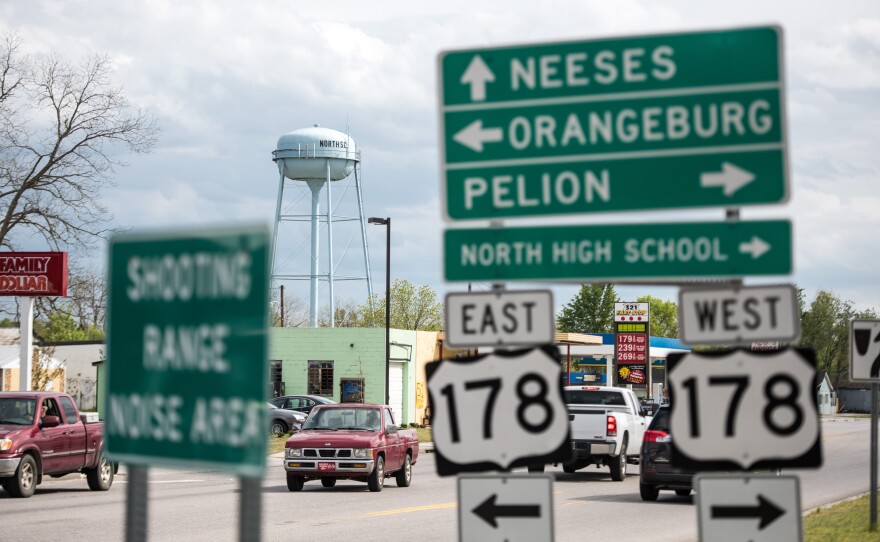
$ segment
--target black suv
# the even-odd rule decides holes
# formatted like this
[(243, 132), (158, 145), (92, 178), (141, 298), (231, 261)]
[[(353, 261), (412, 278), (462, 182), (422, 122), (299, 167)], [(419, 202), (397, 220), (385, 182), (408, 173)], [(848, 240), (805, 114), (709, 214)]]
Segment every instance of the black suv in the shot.
[(645, 433), (641, 450), (640, 465), (640, 494), (642, 499), (646, 501), (657, 501), (660, 489), (674, 490), (677, 496), (688, 496), (692, 489), (692, 481), (694, 473), (683, 471), (672, 467), (670, 461), (671, 456), (670, 413), (668, 407), (661, 407), (655, 414), (648, 428)]

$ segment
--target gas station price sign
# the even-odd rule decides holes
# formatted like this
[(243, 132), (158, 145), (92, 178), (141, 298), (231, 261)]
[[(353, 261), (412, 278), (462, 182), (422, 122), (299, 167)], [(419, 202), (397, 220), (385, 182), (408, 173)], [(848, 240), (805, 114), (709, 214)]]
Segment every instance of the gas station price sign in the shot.
[(617, 360), (619, 364), (635, 364), (646, 364), (648, 357), (648, 338), (646, 333), (617, 333), (615, 342), (616, 354)]

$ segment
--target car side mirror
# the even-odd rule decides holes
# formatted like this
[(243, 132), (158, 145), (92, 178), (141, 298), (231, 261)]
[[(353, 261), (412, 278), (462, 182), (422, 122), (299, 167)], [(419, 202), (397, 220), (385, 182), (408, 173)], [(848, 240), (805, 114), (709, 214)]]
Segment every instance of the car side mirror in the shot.
[(386, 434), (396, 434), (398, 431), (398, 427), (394, 425), (393, 425), (386, 427)]
[(55, 427), (60, 425), (60, 418), (57, 416), (52, 416), (46, 415), (41, 421), (40, 426), (43, 428), (48, 428)]

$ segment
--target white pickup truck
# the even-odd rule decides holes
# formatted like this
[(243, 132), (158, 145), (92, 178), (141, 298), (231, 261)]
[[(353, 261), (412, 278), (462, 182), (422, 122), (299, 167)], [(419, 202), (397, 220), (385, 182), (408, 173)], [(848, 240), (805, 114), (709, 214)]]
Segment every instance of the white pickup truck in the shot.
[[(563, 466), (564, 472), (571, 473), (591, 465), (610, 467), (612, 480), (621, 481), (625, 479), (628, 463), (637, 464), (647, 422), (645, 415), (635, 394), (627, 388), (587, 386), (568, 386), (563, 389), (570, 421), (572, 457)], [(543, 465), (528, 467), (531, 472), (543, 471)]]

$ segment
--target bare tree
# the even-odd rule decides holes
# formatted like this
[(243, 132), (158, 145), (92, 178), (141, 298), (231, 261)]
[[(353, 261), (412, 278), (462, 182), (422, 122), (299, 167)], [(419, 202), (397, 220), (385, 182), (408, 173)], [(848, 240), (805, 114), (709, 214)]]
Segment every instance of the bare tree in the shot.
[[(54, 347), (42, 348), (38, 347), (33, 350), (31, 381), (31, 387), (33, 390), (42, 391), (47, 389), (49, 383), (61, 377), (65, 374), (64, 365), (52, 367), (52, 360), (55, 351)], [(55, 391), (65, 391), (62, 389)]]
[(101, 189), (114, 183), (111, 177), (115, 167), (125, 165), (114, 155), (114, 151), (149, 152), (155, 143), (159, 128), (150, 115), (131, 107), (121, 88), (113, 87), (110, 82), (111, 63), (108, 55), (98, 54), (76, 66), (56, 55), (29, 57), (21, 53), (19, 40), (13, 35), (0, 36), (0, 247), (15, 249), (15, 236), (40, 236), (55, 250), (68, 246), (86, 246), (106, 232), (106, 225), (111, 217), (100, 201)]

